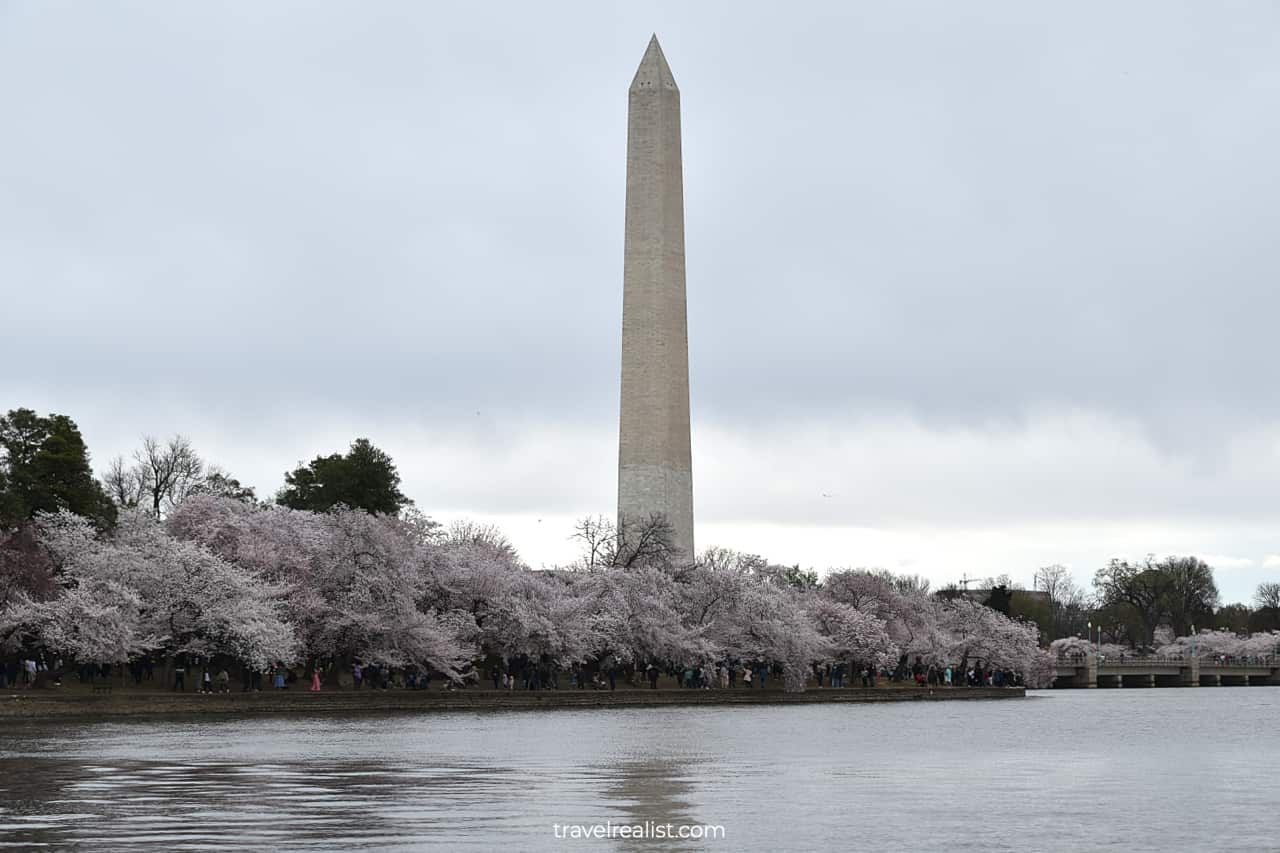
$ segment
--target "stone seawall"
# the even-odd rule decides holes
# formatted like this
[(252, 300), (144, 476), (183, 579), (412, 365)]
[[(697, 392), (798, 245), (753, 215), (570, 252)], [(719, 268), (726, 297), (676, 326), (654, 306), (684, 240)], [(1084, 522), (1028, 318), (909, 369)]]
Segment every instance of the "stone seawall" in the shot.
[(111, 717), (166, 715), (281, 714), (396, 712), (548, 710), (563, 708), (621, 708), (659, 706), (779, 705), (911, 701), (940, 701), (1024, 698), (1023, 688), (965, 688), (938, 689), (904, 688), (811, 689), (803, 693), (788, 693), (778, 690), (736, 690), (622, 689), (615, 691), (515, 691), (468, 690), (458, 691), (328, 691), (317, 693), (294, 691), (200, 695), (118, 690), (110, 694), (60, 694), (51, 690), (0, 692), (0, 718)]

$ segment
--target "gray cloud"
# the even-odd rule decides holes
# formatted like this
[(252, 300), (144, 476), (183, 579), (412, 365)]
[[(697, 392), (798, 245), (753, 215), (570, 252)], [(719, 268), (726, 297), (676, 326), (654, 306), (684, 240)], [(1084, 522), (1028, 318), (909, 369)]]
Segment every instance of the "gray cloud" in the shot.
[[(907, 419), (928, 435), (967, 429), (998, 445), (1008, 433), (1040, 429), (1046, 412), (1081, 413), (1136, 429), (1155, 452), (1213, 498), (1169, 500), (1126, 483), (1119, 507), (1220, 515), (1278, 500), (1276, 489), (1223, 473), (1243, 442), (1277, 434), (1270, 340), (1277, 295), (1280, 11), (1259, 4), (1089, 3), (1056, 10), (1019, 4), (897, 6), (688, 4), (445, 7), (392, 3), (216, 7), (140, 3), (0, 6), (0, 96), (8, 119), (0, 141), (0, 281), (6, 313), (0, 405), (38, 405), (76, 415), (101, 457), (125, 449), (142, 430), (196, 432), (272, 489), (284, 467), (325, 447), (288, 445), (317, 423), (394, 436), (419, 434), (506, 452), (546, 432), (585, 430), (608, 440), (617, 404), (626, 87), (651, 30), (657, 30), (683, 90), (692, 380), (695, 422), (768, 446), (795, 421), (872, 436), (885, 420)], [(500, 512), (547, 500), (548, 486), (505, 482)], [(999, 516), (1010, 479), (956, 517)], [(696, 479), (717, 495), (715, 461), (695, 461)], [(1067, 500), (1040, 508), (1044, 519), (1074, 514)], [(448, 505), (475, 504), (486, 482)], [(740, 510), (715, 505), (699, 512), (737, 518)], [(752, 516), (792, 514), (764, 503)]]

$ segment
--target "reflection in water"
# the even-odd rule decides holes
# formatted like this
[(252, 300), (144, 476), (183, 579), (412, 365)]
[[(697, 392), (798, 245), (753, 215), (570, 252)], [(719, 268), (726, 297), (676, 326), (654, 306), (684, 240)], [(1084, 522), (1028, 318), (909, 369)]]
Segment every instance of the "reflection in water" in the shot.
[(1, 786), (0, 845), (80, 845), (113, 849), (272, 848), (332, 848), (336, 837), (344, 837), (343, 846), (412, 849), (428, 842), (443, 825), (450, 836), (482, 837), (494, 819), (482, 809), (495, 786), (514, 786), (522, 781), (514, 771), (490, 765), (387, 768), (364, 763), (247, 765), (201, 761), (176, 763), (117, 761), (106, 764), (83, 764), (37, 759), (0, 762), (6, 784)]
[[(638, 709), (298, 718), (163, 720), (90, 723), (0, 721), (0, 848), (130, 850), (698, 850), (1053, 851), (1276, 851), (1280, 782), (1271, 757), (1280, 753), (1276, 689), (1207, 689), (1197, 690), (1067, 691), (1025, 701)], [(719, 841), (570, 840), (554, 837), (553, 823), (724, 825), (727, 838)], [(1126, 807), (1143, 790), (1141, 832)]]
[[(693, 807), (694, 787), (689, 768), (692, 763), (701, 764), (707, 760), (706, 756), (689, 755), (680, 760), (671, 758), (625, 759), (607, 768), (612, 777), (604, 792), (605, 796), (620, 809), (621, 814), (614, 820), (635, 826), (658, 825), (687, 826), (709, 822), (695, 816)], [(680, 842), (661, 839), (618, 839), (620, 849), (671, 850), (700, 850), (715, 842)]]

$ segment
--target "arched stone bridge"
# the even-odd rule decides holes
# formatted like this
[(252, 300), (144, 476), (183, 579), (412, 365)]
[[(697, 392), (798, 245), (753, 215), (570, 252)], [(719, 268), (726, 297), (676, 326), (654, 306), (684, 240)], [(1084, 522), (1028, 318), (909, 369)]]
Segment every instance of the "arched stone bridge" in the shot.
[(1245, 660), (1220, 661), (1207, 658), (1133, 658), (1119, 659), (1089, 655), (1058, 659), (1054, 688), (1243, 686), (1256, 685), (1280, 685), (1280, 657), (1268, 657)]

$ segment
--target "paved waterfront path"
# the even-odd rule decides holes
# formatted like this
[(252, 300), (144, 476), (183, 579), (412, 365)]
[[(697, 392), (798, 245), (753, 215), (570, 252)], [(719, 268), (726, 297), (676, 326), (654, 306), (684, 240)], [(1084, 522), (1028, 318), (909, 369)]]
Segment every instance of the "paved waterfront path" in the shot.
[(696, 705), (741, 705), (936, 701), (1022, 698), (1026, 692), (1021, 688), (920, 688), (912, 686), (897, 688), (810, 689), (802, 693), (744, 689), (695, 690), (683, 689), (622, 689), (615, 691), (521, 691), (461, 690), (457, 691), (369, 690), (340, 690), (315, 693), (291, 690), (256, 693), (204, 694), (117, 690), (110, 694), (60, 693), (55, 690), (15, 691), (0, 693), (0, 717), (11, 718), (129, 716), (160, 714), (234, 714), (349, 713), (363, 711), (416, 711), (499, 710)]

